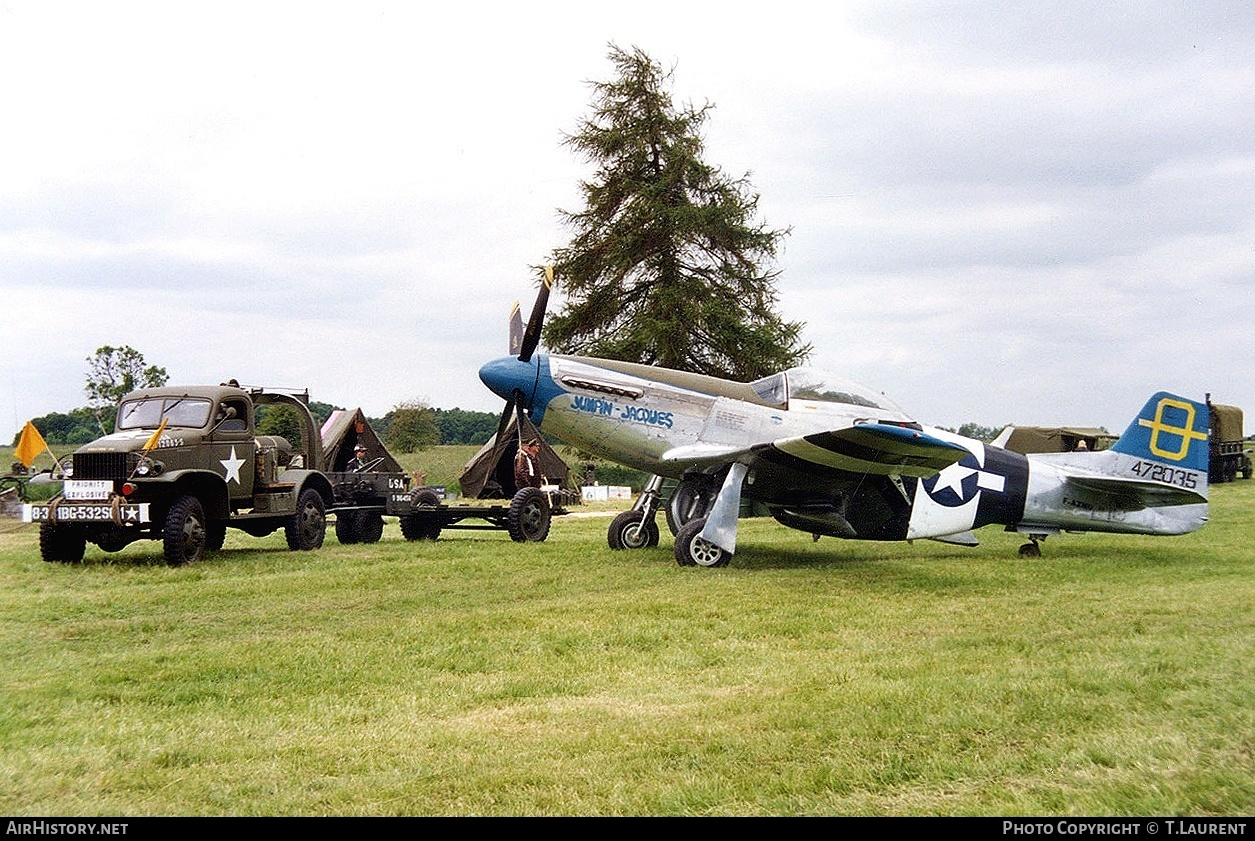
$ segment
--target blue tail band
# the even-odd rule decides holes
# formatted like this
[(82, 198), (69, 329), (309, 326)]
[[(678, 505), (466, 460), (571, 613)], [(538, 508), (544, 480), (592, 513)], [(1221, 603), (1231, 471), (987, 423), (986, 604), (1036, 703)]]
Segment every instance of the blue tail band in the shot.
[(1208, 438), (1210, 417), (1207, 405), (1165, 392), (1159, 392), (1149, 399), (1139, 414), (1111, 449), (1118, 452), (1186, 469), (1206, 472), (1208, 468)]

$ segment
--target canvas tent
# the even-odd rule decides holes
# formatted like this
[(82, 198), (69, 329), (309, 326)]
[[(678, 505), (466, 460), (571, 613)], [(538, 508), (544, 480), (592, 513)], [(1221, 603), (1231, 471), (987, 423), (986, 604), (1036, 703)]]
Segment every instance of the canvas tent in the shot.
[[(511, 419), (499, 444), (495, 434), (464, 467), (459, 479), (462, 496), (470, 498), (488, 499), (495, 498), (511, 498), (518, 490), (514, 480), (513, 465), (520, 438), (517, 412)], [(549, 482), (563, 490), (568, 490), (569, 467), (541, 436), (529, 419), (522, 415), (522, 438), (535, 437), (541, 441), (539, 458), (542, 472)]]
[(1059, 452), (1070, 452), (1078, 449), (1079, 443), (1084, 442), (1084, 448), (1092, 451), (1107, 449), (1118, 437), (1099, 428), (1059, 427), (1024, 427), (1012, 426), (1005, 428), (992, 445), (1023, 454)]
[(404, 472), (403, 468), (389, 452), (369, 424), (361, 408), (350, 410), (338, 410), (332, 413), (321, 429), (325, 462), (328, 472), (345, 472), (347, 463), (354, 457), (354, 449), (357, 443), (362, 442), (367, 446), (367, 458), (371, 460), (380, 459), (377, 465), (369, 469), (380, 473)]

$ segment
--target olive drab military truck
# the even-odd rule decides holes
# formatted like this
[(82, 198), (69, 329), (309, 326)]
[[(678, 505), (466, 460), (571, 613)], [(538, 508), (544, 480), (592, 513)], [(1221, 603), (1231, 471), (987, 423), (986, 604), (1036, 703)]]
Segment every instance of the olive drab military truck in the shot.
[[(136, 390), (121, 398), (114, 432), (77, 449), (62, 465), (63, 492), (45, 503), (24, 505), (23, 519), (40, 523), (40, 550), (45, 562), (81, 562), (88, 541), (111, 553), (137, 540), (161, 540), (167, 564), (186, 564), (222, 547), (228, 526), (261, 538), (283, 528), (290, 550), (313, 550), (323, 545), (328, 509), (334, 502), (333, 487), (324, 473), (322, 443), (308, 407), (308, 394), (239, 387), (233, 383), (216, 386), (165, 387)], [(300, 421), (300, 441), (255, 433), (256, 408), (263, 406), (288, 406)]]
[(1208, 394), (1207, 403), (1210, 410), (1209, 459), (1209, 483), (1214, 484), (1234, 481), (1240, 475), (1247, 480), (1252, 477), (1252, 461), (1246, 449), (1247, 443), (1244, 439), (1243, 424), (1243, 412), (1239, 407), (1212, 403)]

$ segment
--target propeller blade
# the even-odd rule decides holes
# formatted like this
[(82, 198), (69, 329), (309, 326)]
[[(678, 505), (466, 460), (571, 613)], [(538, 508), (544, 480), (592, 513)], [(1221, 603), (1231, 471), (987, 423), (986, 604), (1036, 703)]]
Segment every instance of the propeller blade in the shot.
[(544, 317), (550, 292), (553, 282), (553, 271), (552, 266), (545, 266), (544, 281), (539, 291), (529, 320), (524, 334), (518, 358), (525, 362), (529, 361), (539, 344)]
[(517, 356), (520, 353), (522, 345), (524, 329), (521, 314), (520, 303), (516, 300), (512, 306), (510, 315), (509, 326), (509, 347), (508, 354)]
[(518, 402), (523, 395), (516, 389), (512, 394), (512, 399), (507, 401), (505, 408), (500, 418), (494, 443), (499, 444), (502, 440), (509, 423), (511, 416), (517, 409)]

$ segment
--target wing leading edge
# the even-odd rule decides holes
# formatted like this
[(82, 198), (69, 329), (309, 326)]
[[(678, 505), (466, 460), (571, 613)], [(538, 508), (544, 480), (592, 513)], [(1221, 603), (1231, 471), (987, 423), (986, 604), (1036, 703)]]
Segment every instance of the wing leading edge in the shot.
[(766, 450), (773, 449), (808, 463), (825, 468), (863, 474), (911, 476), (921, 478), (933, 475), (968, 455), (968, 450), (918, 430), (889, 424), (860, 424), (846, 428), (782, 439), (746, 448), (707, 444), (699, 444), (671, 449), (662, 456), (662, 461), (704, 467), (735, 462), (750, 464)]

